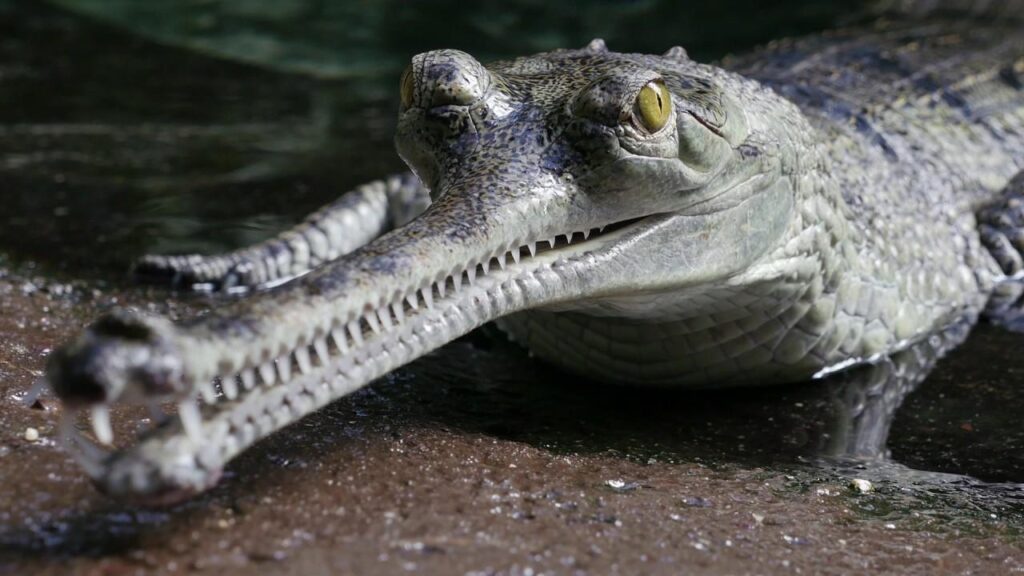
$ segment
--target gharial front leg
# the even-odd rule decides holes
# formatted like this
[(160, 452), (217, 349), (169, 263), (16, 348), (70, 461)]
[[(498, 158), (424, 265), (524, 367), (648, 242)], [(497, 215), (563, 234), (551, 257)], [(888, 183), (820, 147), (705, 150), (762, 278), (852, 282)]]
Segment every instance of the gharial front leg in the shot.
[(985, 312), (987, 316), (999, 323), (1015, 328), (1024, 326), (1024, 256), (1024, 171), (1021, 171), (1006, 187), (997, 200), (978, 211), (978, 225), (981, 241), (996, 261), (1004, 277), (998, 280)]
[(248, 288), (283, 281), (301, 275), (360, 247), (389, 230), (407, 223), (422, 212), (430, 203), (429, 191), (415, 175), (406, 173), (361, 185), (308, 216), (299, 224), (265, 241), (226, 253), (211, 255), (146, 255), (135, 264), (134, 275), (141, 280), (168, 283), (176, 287), (200, 290), (223, 290), (238, 287)]

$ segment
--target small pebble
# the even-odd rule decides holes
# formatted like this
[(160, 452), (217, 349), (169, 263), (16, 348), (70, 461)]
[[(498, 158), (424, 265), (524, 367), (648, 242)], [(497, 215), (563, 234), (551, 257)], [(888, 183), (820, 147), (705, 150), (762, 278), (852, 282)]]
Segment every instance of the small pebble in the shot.
[(613, 490), (620, 493), (631, 492), (639, 488), (639, 484), (635, 482), (629, 482), (619, 479), (611, 479), (605, 481), (605, 484)]
[(38, 440), (40, 436), (39, 432), (36, 428), (32, 427), (27, 427), (24, 433), (24, 439), (29, 442), (34, 442)]
[(852, 487), (862, 493), (867, 493), (873, 491), (873, 486), (871, 482), (867, 480), (858, 478), (851, 481), (851, 487)]
[(682, 499), (682, 503), (688, 507), (705, 508), (711, 507), (713, 504), (709, 499), (697, 496), (687, 496)]

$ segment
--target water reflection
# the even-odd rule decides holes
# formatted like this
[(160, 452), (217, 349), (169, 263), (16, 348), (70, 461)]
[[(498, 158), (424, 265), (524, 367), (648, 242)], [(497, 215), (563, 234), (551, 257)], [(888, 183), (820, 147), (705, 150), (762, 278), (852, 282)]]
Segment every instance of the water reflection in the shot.
[(942, 356), (963, 342), (971, 328), (968, 322), (958, 322), (944, 332), (922, 340), (896, 353), (873, 362), (837, 373), (827, 378), (825, 384), (831, 399), (833, 424), (820, 438), (819, 455), (836, 460), (861, 461), (886, 460), (890, 454), (887, 443), (893, 421), (905, 398), (926, 379)]

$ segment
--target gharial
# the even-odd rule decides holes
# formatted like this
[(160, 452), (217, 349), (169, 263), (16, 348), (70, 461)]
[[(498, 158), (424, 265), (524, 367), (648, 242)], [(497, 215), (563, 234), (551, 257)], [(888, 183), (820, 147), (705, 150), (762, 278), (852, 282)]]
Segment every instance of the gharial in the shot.
[[(51, 356), (46, 378), (64, 405), (64, 440), (102, 490), (113, 495), (165, 502), (210, 488), (229, 459), (279, 428), (491, 320), (538, 357), (595, 380), (654, 386), (756, 385), (805, 380), (888, 355), (986, 314), (999, 319), (1018, 310), (1024, 270), (1024, 31), (1018, 22), (934, 18), (893, 20), (781, 42), (712, 66), (695, 62), (678, 46), (659, 56), (615, 53), (597, 39), (581, 50), (560, 50), (486, 65), (455, 49), (417, 54), (401, 79), (396, 148), (413, 172), (359, 187), (272, 240), (220, 256), (147, 256), (138, 272), (164, 275), (182, 284), (257, 288), (197, 319), (178, 323), (121, 309), (103, 317)], [(178, 403), (177, 415), (119, 450), (101, 450), (75, 425), (78, 413), (89, 410), (97, 439), (105, 444), (111, 437), (108, 406), (117, 403)]]

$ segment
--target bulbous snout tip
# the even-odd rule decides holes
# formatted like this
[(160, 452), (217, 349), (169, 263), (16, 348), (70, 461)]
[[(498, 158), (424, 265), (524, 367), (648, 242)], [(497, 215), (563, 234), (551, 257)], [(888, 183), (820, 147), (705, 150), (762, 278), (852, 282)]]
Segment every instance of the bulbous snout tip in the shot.
[(181, 362), (173, 341), (173, 327), (167, 320), (146, 316), (127, 310), (117, 310), (100, 318), (75, 339), (51, 355), (45, 377), (51, 389), (66, 407), (81, 408), (128, 399), (161, 397), (173, 394), (181, 384)]
[(413, 57), (400, 82), (401, 101), (403, 110), (415, 107), (434, 109), (446, 106), (468, 106), (482, 99), (491, 83), (491, 77), (485, 66), (467, 53), (452, 49), (442, 49), (422, 53)]

